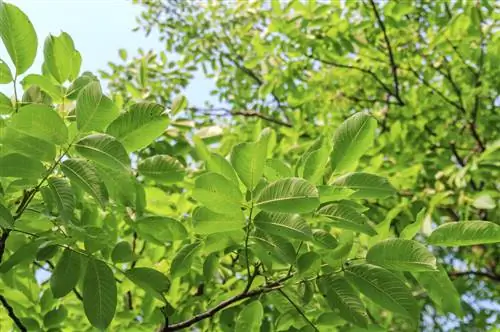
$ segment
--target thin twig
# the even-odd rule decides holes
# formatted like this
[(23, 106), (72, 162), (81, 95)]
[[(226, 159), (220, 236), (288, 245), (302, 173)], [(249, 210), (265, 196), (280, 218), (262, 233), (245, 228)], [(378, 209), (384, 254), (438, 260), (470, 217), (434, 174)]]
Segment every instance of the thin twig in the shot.
[(0, 301), (7, 311), (8, 315), (18, 328), (20, 331), (24, 332), (28, 331), (26, 327), (23, 324), (20, 319), (15, 313), (12, 307), (3, 295), (0, 295)]
[(489, 279), (493, 281), (500, 282), (500, 275), (494, 274), (489, 272), (473, 271), (465, 271), (461, 272), (448, 272), (449, 276), (454, 277), (468, 276), (471, 275), (488, 278)]
[(319, 331), (312, 321), (310, 320), (300, 308), (282, 289), (278, 289), (278, 292), (287, 299), (287, 300), (296, 310), (304, 319), (315, 331), (319, 332)]
[(191, 111), (195, 112), (199, 112), (211, 115), (224, 116), (224, 115), (229, 116), (233, 116), (254, 117), (259, 118), (266, 121), (279, 125), (291, 128), (292, 124), (255, 111), (248, 110), (244, 111), (233, 111), (229, 109), (223, 108), (203, 109), (205, 108), (190, 108)]

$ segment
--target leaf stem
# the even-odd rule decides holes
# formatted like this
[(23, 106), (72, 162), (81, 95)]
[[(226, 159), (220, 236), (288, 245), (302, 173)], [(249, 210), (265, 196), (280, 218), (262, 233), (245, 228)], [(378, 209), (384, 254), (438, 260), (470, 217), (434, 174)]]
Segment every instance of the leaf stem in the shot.
[(287, 299), (287, 300), (296, 310), (304, 319), (314, 330), (315, 331), (319, 332), (318, 328), (314, 325), (314, 324), (305, 314), (295, 302), (282, 290), (284, 289), (278, 289), (278, 292)]

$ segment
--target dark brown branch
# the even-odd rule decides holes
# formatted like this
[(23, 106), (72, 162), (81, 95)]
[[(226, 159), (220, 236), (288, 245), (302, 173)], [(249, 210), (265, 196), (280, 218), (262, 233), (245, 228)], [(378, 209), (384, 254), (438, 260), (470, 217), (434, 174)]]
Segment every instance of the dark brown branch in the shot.
[(470, 275), (487, 278), (493, 281), (500, 282), (500, 275), (494, 274), (489, 272), (473, 271), (464, 271), (462, 272), (449, 272), (449, 276), (454, 277), (468, 276)]
[(12, 307), (8, 302), (4, 296), (0, 295), (0, 301), (4, 307), (7, 311), (8, 315), (18, 328), (20, 331), (24, 332), (28, 331), (19, 318), (15, 313)]
[(222, 115), (231, 116), (256, 117), (269, 122), (279, 125), (291, 128), (292, 126), (291, 124), (283, 121), (261, 113), (254, 111), (232, 111), (228, 109), (224, 108), (205, 109), (199, 108), (192, 108), (189, 110), (196, 112), (200, 112), (208, 114), (215, 115), (224, 116)]
[(353, 65), (348, 65), (339, 63), (334, 61), (318, 58), (312, 55), (305, 54), (309, 59), (315, 60), (321, 63), (340, 68), (355, 70), (363, 73), (367, 74), (373, 78), (383, 89), (385, 91), (392, 96), (396, 97), (395, 96), (392, 90), (371, 70), (360, 67)]
[(178, 323), (164, 326), (161, 330), (161, 332), (174, 331), (180, 330), (191, 326), (205, 319), (209, 318), (213, 316), (218, 312), (229, 306), (245, 299), (268, 293), (281, 288), (284, 287), (284, 282), (291, 277), (287, 276), (273, 283), (271, 283), (263, 287), (252, 290), (251, 291), (243, 292), (224, 301), (212, 308), (185, 321)]
[(397, 67), (389, 38), (388, 37), (386, 28), (384, 23), (380, 16), (374, 0), (370, 0), (371, 5), (372, 7), (378, 23), (383, 33), (384, 39), (387, 46), (389, 58), (390, 65), (394, 83), (394, 97), (396, 98), (400, 105), (405, 105), (400, 96), (399, 89), (399, 84), (397, 71)]

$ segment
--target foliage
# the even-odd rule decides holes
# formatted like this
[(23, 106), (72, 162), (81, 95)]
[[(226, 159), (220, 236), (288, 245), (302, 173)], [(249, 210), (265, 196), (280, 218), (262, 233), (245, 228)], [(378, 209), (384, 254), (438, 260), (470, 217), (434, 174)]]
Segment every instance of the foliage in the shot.
[[(183, 55), (178, 62), (167, 62), (165, 54), (143, 53), (130, 60), (121, 52), (125, 65), (111, 65), (111, 72), (101, 74), (110, 81), (111, 96), (103, 93), (99, 79), (90, 73), (80, 73), (81, 57), (68, 33), (48, 37), (44, 45), (42, 74), (26, 74), (21, 81), (25, 93), (10, 98), (0, 94), (0, 259), (0, 330), (85, 330), (100, 329), (149, 331), (190, 329), (232, 331), (360, 331), (433, 329), (442, 321), (451, 326), (487, 329), (495, 325), (495, 313), (475, 311), (476, 301), (498, 297), (500, 227), (498, 223), (498, 122), (497, 98), (498, 76), (498, 10), (488, 3), (363, 3), (327, 4), (312, 2), (209, 2), (203, 7), (184, 1), (146, 1), (141, 21), (146, 30), (158, 29), (168, 49)], [(12, 62), (0, 61), (0, 83), (16, 83), (34, 62), (37, 36), (28, 18), (16, 6), (0, 2), (0, 34)], [(227, 106), (199, 108), (177, 95), (200, 66), (217, 82), (214, 93)]]

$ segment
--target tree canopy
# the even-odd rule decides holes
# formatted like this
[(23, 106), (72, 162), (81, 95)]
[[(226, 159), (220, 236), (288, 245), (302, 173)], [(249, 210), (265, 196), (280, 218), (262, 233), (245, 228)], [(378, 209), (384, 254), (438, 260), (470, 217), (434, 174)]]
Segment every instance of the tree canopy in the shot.
[[(0, 95), (0, 330), (12, 331), (153, 331), (417, 331), (494, 331), (499, 318), (500, 246), (499, 192), (500, 158), (500, 59), (499, 8), (495, 1), (286, 1), (222, 1), (142, 0), (137, 30), (160, 37), (164, 52), (139, 50), (135, 56), (119, 49), (120, 58), (98, 73), (82, 72), (78, 42), (65, 33), (45, 38), (41, 74), (31, 74), (39, 39), (29, 18), (16, 6), (0, 1), (0, 36), (10, 58), (0, 60), (0, 84), (14, 85), (14, 96)], [(202, 74), (213, 80), (212, 100), (198, 106), (184, 96), (184, 89)]]

